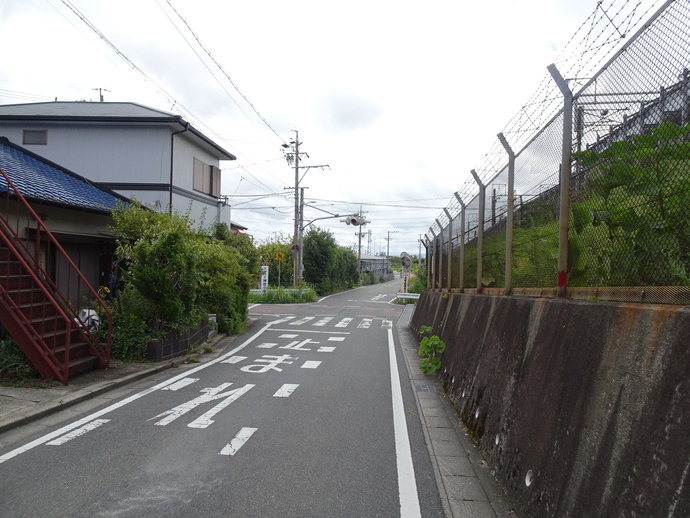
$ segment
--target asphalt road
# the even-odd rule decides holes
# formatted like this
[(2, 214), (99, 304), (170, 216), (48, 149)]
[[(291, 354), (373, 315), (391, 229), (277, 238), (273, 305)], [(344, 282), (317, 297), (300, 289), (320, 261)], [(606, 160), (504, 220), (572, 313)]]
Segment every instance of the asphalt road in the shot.
[(258, 319), (249, 333), (235, 340), (230, 348), (216, 359), (180, 373), (172, 371), (103, 400), (83, 404), (2, 438), (0, 453), (0, 517), (235, 517), (442, 517), (443, 510), (395, 328), (403, 307), (391, 303), (399, 283), (394, 282), (352, 290), (305, 305), (257, 305), (249, 310)]

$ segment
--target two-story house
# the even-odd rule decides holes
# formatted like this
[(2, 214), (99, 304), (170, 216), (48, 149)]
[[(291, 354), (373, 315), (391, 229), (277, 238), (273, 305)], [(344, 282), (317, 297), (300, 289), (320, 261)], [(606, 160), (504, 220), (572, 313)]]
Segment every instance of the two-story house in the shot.
[(119, 194), (136, 200), (149, 207), (161, 211), (171, 210), (190, 215), (197, 225), (209, 225), (215, 222), (225, 223), (235, 231), (247, 229), (230, 221), (230, 209), (221, 193), (221, 177), (220, 162), (233, 160), (237, 158), (179, 116), (133, 103), (89, 102), (57, 102), (0, 105), (0, 135), (19, 145)]

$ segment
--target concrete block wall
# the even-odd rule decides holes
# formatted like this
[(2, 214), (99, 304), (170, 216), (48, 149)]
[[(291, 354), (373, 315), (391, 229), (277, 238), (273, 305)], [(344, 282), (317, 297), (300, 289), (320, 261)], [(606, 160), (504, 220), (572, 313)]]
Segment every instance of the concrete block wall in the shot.
[(492, 296), (430, 291), (423, 294), (412, 318), (411, 327), (418, 332), (421, 325), (429, 325), (447, 344), (439, 377), (469, 430), (476, 438), (499, 483), (503, 485), (519, 517), (595, 517), (599, 516), (690, 517), (690, 307)]

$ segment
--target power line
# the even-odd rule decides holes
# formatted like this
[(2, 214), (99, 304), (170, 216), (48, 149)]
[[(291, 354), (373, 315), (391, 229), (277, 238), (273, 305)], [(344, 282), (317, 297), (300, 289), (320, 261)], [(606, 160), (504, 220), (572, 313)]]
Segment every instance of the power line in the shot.
[[(199, 37), (184, 17), (175, 9), (170, 0), (166, 2), (185, 25), (199, 45), (223, 74), (238, 93), (252, 109), (254, 112), (279, 140), (284, 144), (287, 142), (278, 134), (265, 118), (261, 115), (253, 104), (240, 90), (233, 80), (203, 43)], [(233, 98), (233, 102), (237, 105), (237, 104)], [(242, 113), (246, 114), (242, 109)]]

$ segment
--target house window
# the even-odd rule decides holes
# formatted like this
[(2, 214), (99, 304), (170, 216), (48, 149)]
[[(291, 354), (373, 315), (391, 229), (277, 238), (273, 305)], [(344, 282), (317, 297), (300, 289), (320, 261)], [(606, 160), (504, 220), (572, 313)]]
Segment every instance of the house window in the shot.
[(47, 145), (47, 130), (23, 130), (23, 140), (22, 138), (23, 145)]
[(194, 158), (193, 183), (193, 189), (215, 197), (220, 197), (220, 168), (206, 164), (200, 160)]

